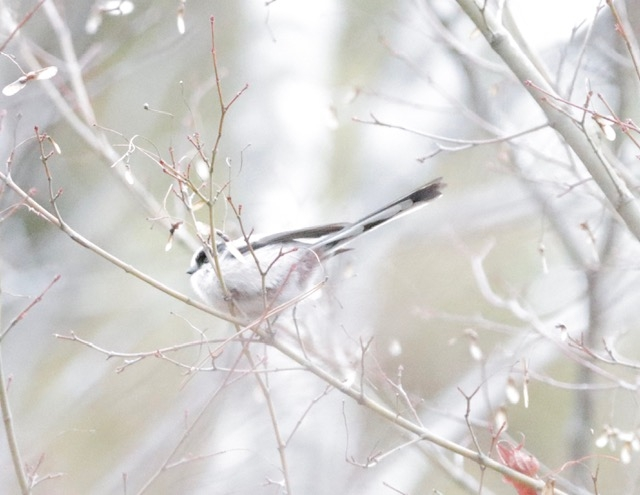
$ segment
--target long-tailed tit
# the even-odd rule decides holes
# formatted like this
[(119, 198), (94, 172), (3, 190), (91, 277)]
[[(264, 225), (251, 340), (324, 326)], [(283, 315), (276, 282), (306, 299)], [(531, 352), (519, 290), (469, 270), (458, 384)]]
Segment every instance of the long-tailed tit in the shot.
[[(216, 257), (210, 250), (209, 246), (203, 247), (194, 254), (191, 266), (187, 272), (191, 275), (191, 283), (195, 292), (204, 302), (222, 311), (228, 312), (232, 309), (237, 315), (255, 318), (265, 315), (281, 305), (294, 304), (318, 279), (323, 261), (346, 250), (344, 246), (360, 235), (402, 215), (440, 196), (445, 185), (439, 178), (382, 208), (377, 210), (354, 223), (331, 224), (274, 234), (260, 238), (241, 238), (231, 241), (222, 234), (216, 244)], [(220, 270), (220, 276), (216, 271), (216, 265)]]

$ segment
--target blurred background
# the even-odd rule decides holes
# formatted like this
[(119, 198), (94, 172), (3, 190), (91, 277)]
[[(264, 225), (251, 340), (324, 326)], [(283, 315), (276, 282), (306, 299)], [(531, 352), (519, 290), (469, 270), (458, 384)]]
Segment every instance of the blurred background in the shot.
[[(215, 17), (215, 48), (224, 103), (233, 102), (225, 116), (216, 164), (215, 180), (241, 209), (244, 228), (265, 234), (322, 223), (351, 221), (442, 175), (448, 186), (442, 199), (354, 242), (352, 250), (329, 263), (327, 287), (298, 308), (300, 338), (317, 363), (347, 382), (361, 379), (363, 345), (367, 342), (365, 384), (374, 397), (446, 438), (475, 450), (465, 417), (468, 405), (477, 443), (488, 453), (505, 417), (504, 436), (524, 445), (542, 463), (541, 477), (551, 473), (575, 493), (593, 493), (592, 472), (602, 493), (632, 493), (637, 489), (638, 247), (573, 154), (546, 124), (545, 116), (455, 3), (442, 1), (215, 2), (164, 0), (126, 2), (14, 1), (0, 1), (0, 86), (7, 87), (25, 72), (52, 65), (60, 70), (51, 80), (29, 81), (17, 94), (0, 96), (0, 162), (18, 184), (51, 212), (47, 179), (33, 127), (50, 136), (62, 151), (47, 160), (60, 214), (75, 230), (110, 253), (179, 292), (192, 295), (186, 270), (197, 242), (192, 218), (171, 189), (176, 185), (153, 158), (198, 168), (195, 138), (210, 157), (222, 117), (213, 69), (211, 16)], [(154, 355), (154, 351), (204, 339), (231, 338), (233, 327), (158, 291), (79, 245), (19, 203), (18, 197), (4, 186), (0, 200), (0, 279), (3, 330), (60, 275), (60, 279), (1, 340), (3, 367), (18, 442), (27, 471), (38, 483), (32, 493), (284, 494), (282, 464), (267, 403), (238, 344), (228, 344), (212, 361), (207, 344)], [(250, 351), (263, 368), (286, 452), (291, 493), (516, 493), (502, 478), (442, 449), (419, 443), (265, 345), (253, 343)], [(604, 97), (598, 109), (630, 119), (636, 117), (638, 81), (609, 11), (596, 1), (532, 2), (508, 1), (510, 25), (550, 74), (560, 95), (582, 106), (589, 90)], [(629, 181), (637, 176), (637, 148), (620, 133), (616, 141), (604, 144)], [(0, 485), (3, 493), (21, 493), (5, 442), (0, 447)], [(227, 234), (240, 235), (237, 219), (219, 202)], [(631, 26), (638, 6), (632, 1), (619, 7)], [(169, 224), (183, 221), (168, 252)], [(278, 337), (295, 341), (291, 322)], [(74, 334), (87, 343), (59, 338)]]

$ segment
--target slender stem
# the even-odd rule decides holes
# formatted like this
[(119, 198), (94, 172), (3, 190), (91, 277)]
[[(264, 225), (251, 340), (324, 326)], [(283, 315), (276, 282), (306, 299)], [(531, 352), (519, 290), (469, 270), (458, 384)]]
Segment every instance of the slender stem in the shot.
[[(200, 411), (186, 429), (180, 439), (171, 451), (166, 457), (164, 462), (156, 471), (153, 475), (149, 477), (143, 486), (138, 490), (137, 495), (141, 495), (147, 491), (158, 477), (165, 471), (172, 467), (171, 462), (178, 452), (180, 448), (192, 434), (194, 429), (204, 417), (205, 413), (214, 402), (214, 401), (227, 386), (236, 380), (230, 380), (232, 374), (229, 374), (222, 383), (211, 395)], [(176, 464), (180, 465), (181, 463)]]
[[(216, 200), (220, 193), (216, 188), (214, 180), (215, 165), (217, 160), (220, 143), (222, 139), (224, 125), (226, 116), (229, 109), (249, 86), (245, 85), (227, 104), (224, 100), (219, 73), (215, 43), (215, 19), (212, 15), (210, 19), (211, 31), (211, 48), (212, 60), (216, 84), (216, 88), (220, 113), (220, 117), (218, 121), (218, 130), (209, 160), (208, 195), (207, 205), (209, 209), (209, 224), (212, 262), (222, 290), (223, 294), (228, 295), (228, 293), (221, 269), (217, 251), (215, 247), (216, 224), (215, 217), (215, 207)], [(229, 304), (232, 314), (235, 312), (232, 301)]]
[(17, 479), (20, 487), (20, 492), (24, 495), (29, 495), (31, 491), (27, 476), (24, 470), (23, 464), (16, 436), (10, 407), (9, 402), (7, 384), (2, 359), (2, 353), (0, 348), (0, 407), (9, 450)]

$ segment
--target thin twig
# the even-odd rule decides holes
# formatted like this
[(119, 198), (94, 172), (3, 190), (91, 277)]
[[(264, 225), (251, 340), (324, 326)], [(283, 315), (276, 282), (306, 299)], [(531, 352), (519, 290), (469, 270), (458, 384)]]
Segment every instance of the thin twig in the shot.
[(15, 24), (12, 28), (12, 30), (6, 38), (4, 42), (0, 46), (0, 52), (4, 51), (7, 46), (10, 42), (17, 34), (20, 30), (31, 18), (35, 13), (42, 5), (46, 0), (39, 0), (33, 8), (28, 12), (25, 15), (20, 22)]
[[(185, 430), (179, 440), (174, 446), (166, 457), (164, 461), (160, 466), (147, 480), (137, 493), (137, 495), (141, 495), (147, 491), (158, 477), (165, 471), (183, 463), (172, 463), (171, 461), (177, 453), (180, 447), (184, 445), (186, 441), (191, 435), (194, 429), (204, 417), (205, 413), (218, 397), (220, 393), (230, 385), (245, 376), (244, 374), (232, 378), (232, 374), (228, 374), (216, 390), (212, 392), (209, 398), (200, 411), (191, 423)], [(236, 365), (242, 355), (241, 353), (236, 360)]]
[(36, 304), (40, 303), (46, 293), (52, 288), (54, 284), (60, 280), (61, 275), (56, 275), (46, 288), (27, 305), (8, 325), (0, 334), (0, 343), (5, 338), (9, 331), (13, 328), (22, 320), (26, 317), (28, 313)]
[[(27, 495), (31, 493), (31, 489), (21, 456), (9, 401), (8, 392), (8, 383), (5, 376), (1, 348), (0, 350), (0, 409), (2, 413), (2, 419), (7, 440), (10, 455), (13, 465), (13, 467), (22, 495)], [(7, 333), (8, 328), (2, 332), (3, 337)]]

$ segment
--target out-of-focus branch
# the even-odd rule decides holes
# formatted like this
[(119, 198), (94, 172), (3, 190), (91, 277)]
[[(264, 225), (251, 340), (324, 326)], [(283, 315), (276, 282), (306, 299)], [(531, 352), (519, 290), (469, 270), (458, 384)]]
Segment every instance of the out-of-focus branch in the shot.
[[(54, 2), (45, 2), (44, 10), (58, 40), (65, 63), (65, 69), (70, 75), (70, 82), (76, 99), (75, 103), (81, 115), (79, 116), (73, 105), (69, 103), (58, 87), (50, 80), (41, 81), (42, 86), (53, 105), (81, 139), (106, 160), (111, 166), (115, 164), (122, 158), (109, 142), (103, 131), (96, 126), (95, 116), (88, 92), (82, 76), (82, 71), (74, 49), (69, 28), (60, 15)], [(126, 171), (121, 167), (113, 167), (114, 173), (119, 180), (144, 206), (146, 210), (151, 216), (155, 217), (162, 207), (144, 185), (137, 182), (132, 182), (128, 179)], [(26, 39), (21, 38), (18, 31), (17, 40), (20, 44), (21, 56), (32, 70), (40, 68), (40, 63), (34, 52), (32, 44)], [(17, 29), (18, 24), (11, 16), (10, 9), (4, 9), (3, 22), (10, 27)], [(187, 233), (179, 229), (175, 236), (188, 245), (192, 245), (192, 240)], [(169, 230), (170, 226), (170, 219), (159, 219)]]
[(0, 407), (2, 414), (2, 419), (7, 440), (9, 450), (17, 480), (20, 487), (20, 492), (24, 495), (31, 493), (29, 483), (26, 475), (13, 424), (13, 420), (9, 403), (7, 385), (3, 367), (2, 358), (0, 352)]
[[(24, 467), (15, 432), (11, 410), (8, 397), (8, 384), (5, 377), (1, 352), (0, 353), (0, 408), (2, 415), (2, 420), (10, 454), (13, 464), (14, 470), (22, 495), (26, 495), (31, 492), (27, 476), (25, 472)], [(5, 335), (8, 330), (15, 324), (12, 322), (7, 329), (3, 330), (2, 335)]]
[(0, 3), (0, 9), (4, 15), (2, 21), (8, 23), (11, 30), (10, 34), (6, 37), (0, 46), (0, 52), (4, 51), (7, 46), (14, 37), (20, 30), (31, 18), (46, 0), (39, 0), (37, 4), (26, 14), (24, 16), (20, 22), (17, 22), (9, 16), (10, 9), (2, 3)]
[(640, 207), (628, 187), (605, 156), (604, 151), (597, 141), (597, 125), (588, 120), (579, 126), (568, 105), (558, 104), (562, 99), (544, 76), (526, 55), (509, 31), (502, 23), (497, 11), (491, 9), (487, 3), (483, 9), (474, 0), (457, 0), (458, 4), (483, 35), (497, 55), (499, 55), (534, 99), (547, 117), (550, 125), (559, 133), (567, 144), (579, 158), (629, 230), (640, 241)]
[[(71, 33), (68, 26), (61, 17), (58, 10), (53, 2), (46, 2), (43, 7), (50, 23), (56, 34), (64, 57), (66, 61), (66, 68), (70, 77), (70, 82), (79, 108), (86, 123), (90, 125), (96, 124), (96, 119), (87, 90), (82, 77), (82, 71), (75, 52)], [(104, 134), (99, 138), (104, 139)]]
[(7, 326), (7, 327), (0, 332), (0, 344), (4, 339), (10, 331), (22, 320), (33, 307), (41, 301), (46, 292), (47, 292), (52, 288), (54, 284), (60, 280), (60, 275), (56, 275), (49, 285), (34, 299), (28, 304), (26, 308), (21, 311)]
[(633, 35), (633, 30), (628, 21), (628, 15), (620, 15), (619, 10), (622, 9), (624, 14), (625, 7), (623, 2), (614, 5), (613, 0), (607, 0), (606, 2), (616, 22), (616, 28), (623, 40), (627, 49), (635, 70), (636, 76), (640, 81), (640, 66), (639, 62), (640, 50), (638, 46), (638, 42)]
[(242, 373), (234, 378), (229, 373), (216, 390), (211, 393), (211, 395), (200, 411), (193, 419), (188, 427), (186, 428), (181, 437), (174, 447), (165, 458), (164, 462), (147, 480), (141, 488), (137, 491), (137, 495), (142, 495), (148, 491), (158, 477), (165, 471), (188, 461), (189, 460), (173, 461), (178, 453), (180, 448), (184, 445), (187, 439), (191, 437), (196, 426), (204, 416), (205, 412), (209, 409), (221, 392), (227, 388), (232, 383), (242, 378), (245, 374)]

